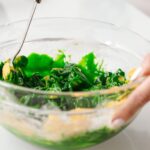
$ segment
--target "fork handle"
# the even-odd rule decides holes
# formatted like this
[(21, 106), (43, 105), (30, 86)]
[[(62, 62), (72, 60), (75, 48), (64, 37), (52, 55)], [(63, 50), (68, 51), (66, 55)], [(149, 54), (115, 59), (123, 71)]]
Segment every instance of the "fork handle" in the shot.
[(41, 0), (36, 0), (37, 3), (41, 3)]

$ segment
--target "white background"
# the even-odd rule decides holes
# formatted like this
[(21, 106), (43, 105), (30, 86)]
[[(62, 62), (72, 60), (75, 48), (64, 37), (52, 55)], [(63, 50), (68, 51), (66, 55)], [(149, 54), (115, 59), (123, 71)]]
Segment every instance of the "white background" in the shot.
[[(54, 17), (57, 16), (78, 17), (96, 19), (112, 22), (119, 25), (129, 28), (143, 36), (145, 38), (150, 40), (150, 20), (147, 16), (143, 14), (133, 7), (120, 0), (110, 0), (112, 3), (105, 2), (108, 0), (71, 0), (59, 0), (59, 6), (57, 0), (49, 0), (51, 2), (51, 6), (47, 0), (45, 0), (44, 4), (38, 8), (39, 10), (36, 16), (50, 16)], [(88, 150), (150, 150), (150, 105), (148, 104), (143, 110), (134, 122), (123, 132), (114, 138), (102, 144)], [(0, 0), (0, 25), (4, 22), (13, 21), (21, 19), (27, 18), (31, 8), (31, 0), (26, 0), (26, 3), (23, 3), (24, 0)], [(41, 150), (43, 149), (31, 145), (25, 142), (20, 140), (1, 128), (0, 129), (0, 150)], [(103, 2), (101, 6), (100, 1)], [(136, 0), (131, 0), (134, 1)]]
[(143, 11), (149, 15), (150, 15), (150, 0), (128, 0), (131, 2)]

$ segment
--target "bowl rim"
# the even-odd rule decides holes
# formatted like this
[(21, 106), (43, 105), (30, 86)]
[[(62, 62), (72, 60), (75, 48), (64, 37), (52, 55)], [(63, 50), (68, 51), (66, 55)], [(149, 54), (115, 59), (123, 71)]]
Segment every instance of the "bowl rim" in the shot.
[[(38, 116), (43, 115), (77, 115), (89, 115), (94, 114), (98, 112), (100, 111), (98, 110), (104, 109), (103, 102), (102, 105), (98, 105), (98, 107), (92, 108), (80, 108), (85, 110), (80, 112), (71, 110), (67, 111), (61, 111), (60, 109), (48, 109), (50, 108), (42, 109), (38, 109), (31, 107), (25, 106), (13, 101), (1, 101), (2, 106), (6, 107), (7, 109), (10, 108), (14, 110), (14, 109), (20, 112), (22, 112), (28, 115), (28, 114), (32, 113), (38, 115)], [(102, 90), (90, 92), (89, 91), (87, 96), (87, 92), (75, 92), (77, 93), (71, 92), (69, 94), (69, 92), (64, 95), (62, 94), (52, 93), (52, 95), (61, 96), (69, 96), (76, 97), (91, 96), (100, 95), (111, 94), (128, 90), (136, 87), (142, 83), (145, 79), (145, 77), (141, 78), (139, 78), (139, 79), (128, 84), (120, 87), (116, 87), (114, 90), (108, 89), (110, 90)], [(10, 88), (12, 86), (16, 86), (11, 84), (3, 83), (6, 84), (6, 87), (10, 85)], [(41, 95), (45, 95), (46, 94), (41, 91)], [(25, 88), (30, 92), (32, 91), (28, 88)], [(19, 90), (19, 86), (14, 87)], [(40, 90), (36, 90), (37, 93), (38, 91), (38, 95)], [(34, 94), (37, 94), (34, 91), (33, 89)], [(49, 95), (51, 95), (50, 93)], [(61, 113), (63, 112), (63, 114)], [(24, 91), (24, 88), (23, 89)], [(109, 110), (109, 107), (108, 108)], [(111, 111), (111, 108), (110, 109)]]
[[(59, 20), (61, 19), (66, 20), (74, 20), (78, 21), (76, 20), (80, 21), (78, 20), (83, 21), (92, 22), (99, 23), (103, 24), (108, 25), (117, 29), (121, 29), (129, 31), (131, 33), (132, 33), (141, 38), (145, 41), (149, 43), (150, 45), (150, 40), (149, 40), (146, 38), (142, 36), (142, 35), (127, 27), (119, 25), (120, 24), (115, 24), (110, 22), (104, 21), (97, 19), (86, 18), (78, 17), (35, 17), (34, 19), (33, 17), (33, 22), (40, 20), (46, 20), (48, 19), (53, 20), (58, 19), (56, 20), (60, 19)], [(27, 22), (29, 20), (27, 19), (20, 19), (22, 20), (12, 21), (4, 24), (0, 24), (0, 28), (3, 27), (8, 26), (19, 23), (23, 22)]]
[[(45, 91), (34, 89), (23, 87), (11, 84), (4, 81), (0, 81), (0, 86), (4, 87), (4, 88), (16, 90), (23, 92), (28, 92), (36, 94), (45, 95), (50, 95), (65, 96), (80, 97), (89, 96), (109, 94), (115, 93), (120, 91), (124, 91), (131, 88), (136, 85), (141, 83), (144, 80), (139, 79), (139, 80), (132, 82), (122, 86), (118, 87), (115, 88), (115, 91), (111, 89), (98, 90), (92, 91), (83, 91), (65, 92), (55, 92)], [(145, 42), (150, 43), (150, 42), (137, 33), (133, 31), (130, 29), (116, 25), (112, 23), (107, 22), (93, 19), (78, 18), (64, 17), (44, 17), (40, 18), (35, 18), (34, 21), (42, 20), (56, 20), (54, 19), (61, 20), (59, 19), (65, 20), (69, 20), (84, 21), (89, 22), (98, 23), (102, 24), (107, 25), (116, 29), (119, 29), (126, 30), (131, 33), (143, 39)], [(0, 25), (0, 27), (7, 26), (20, 23), (26, 21), (26, 19), (22, 20), (16, 21), (6, 24), (2, 25)], [(28, 108), (30, 108), (27, 106), (23, 106)], [(20, 106), (19, 103), (18, 105)]]

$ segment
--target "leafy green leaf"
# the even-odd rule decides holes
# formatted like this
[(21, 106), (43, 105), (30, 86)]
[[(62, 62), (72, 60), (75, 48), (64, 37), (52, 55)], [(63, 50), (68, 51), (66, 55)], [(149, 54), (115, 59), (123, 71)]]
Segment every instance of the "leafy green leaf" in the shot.
[(16, 58), (13, 63), (14, 67), (20, 67), (24, 68), (28, 63), (28, 58), (25, 56), (20, 56)]
[(2, 71), (4, 64), (3, 62), (0, 62), (0, 78), (2, 81)]
[(29, 55), (28, 58), (28, 63), (26, 67), (24, 68), (25, 74), (29, 77), (35, 74), (35, 73), (39, 73), (43, 76), (48, 75), (51, 67), (52, 67), (53, 60), (52, 57), (49, 56), (45, 54), (41, 54), (41, 55), (39, 54), (33, 53)]
[(95, 62), (95, 57), (94, 52), (93, 54), (92, 52), (84, 56), (81, 60), (78, 65), (81, 69), (83, 73), (87, 76), (90, 81), (93, 82), (97, 74), (97, 70), (98, 72), (97, 68), (97, 64)]
[(61, 53), (57, 55), (56, 58), (53, 63), (52, 68), (63, 68), (65, 65), (65, 61), (66, 55), (61, 51), (59, 52)]

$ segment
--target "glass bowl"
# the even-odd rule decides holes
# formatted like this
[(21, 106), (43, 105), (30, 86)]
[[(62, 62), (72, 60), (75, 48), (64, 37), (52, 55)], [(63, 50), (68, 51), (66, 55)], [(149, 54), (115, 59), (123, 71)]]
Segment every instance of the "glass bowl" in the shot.
[[(118, 133), (128, 125), (132, 120), (127, 122), (122, 126), (117, 127), (112, 125), (112, 116), (117, 109), (123, 105), (128, 95), (139, 85), (141, 81), (132, 82), (125, 86), (112, 88), (107, 90), (78, 92), (49, 92), (36, 90), (17, 86), (0, 81), (0, 123), (11, 132), (20, 137), (30, 142), (50, 149), (63, 150), (73, 150), (85, 148), (104, 142)], [(106, 68), (111, 71), (115, 71), (116, 69), (121, 68), (127, 73), (131, 68), (136, 67), (140, 64), (141, 58), (150, 48), (150, 46), (148, 42), (138, 35), (126, 29), (108, 23), (92, 20), (65, 18), (43, 18), (39, 19), (35, 19), (32, 24), (27, 40), (20, 54), (27, 55), (32, 52), (50, 54), (48, 55), (55, 56), (58, 52), (58, 50), (64, 50), (64, 52), (72, 56), (71, 62), (78, 62), (82, 56), (89, 52), (93, 51), (99, 60), (103, 60)], [(1, 34), (0, 41), (0, 60), (4, 61), (5, 60), (12, 57), (15, 53), (18, 47), (19, 39), (25, 27), (26, 20), (2, 26), (0, 28), (5, 34)], [(46, 100), (53, 100), (54, 102), (51, 102), (39, 109), (23, 106), (17, 102), (21, 99), (28, 102), (28, 97), (34, 103), (39, 100), (41, 104)], [(55, 102), (60, 104), (60, 108), (56, 107)]]

